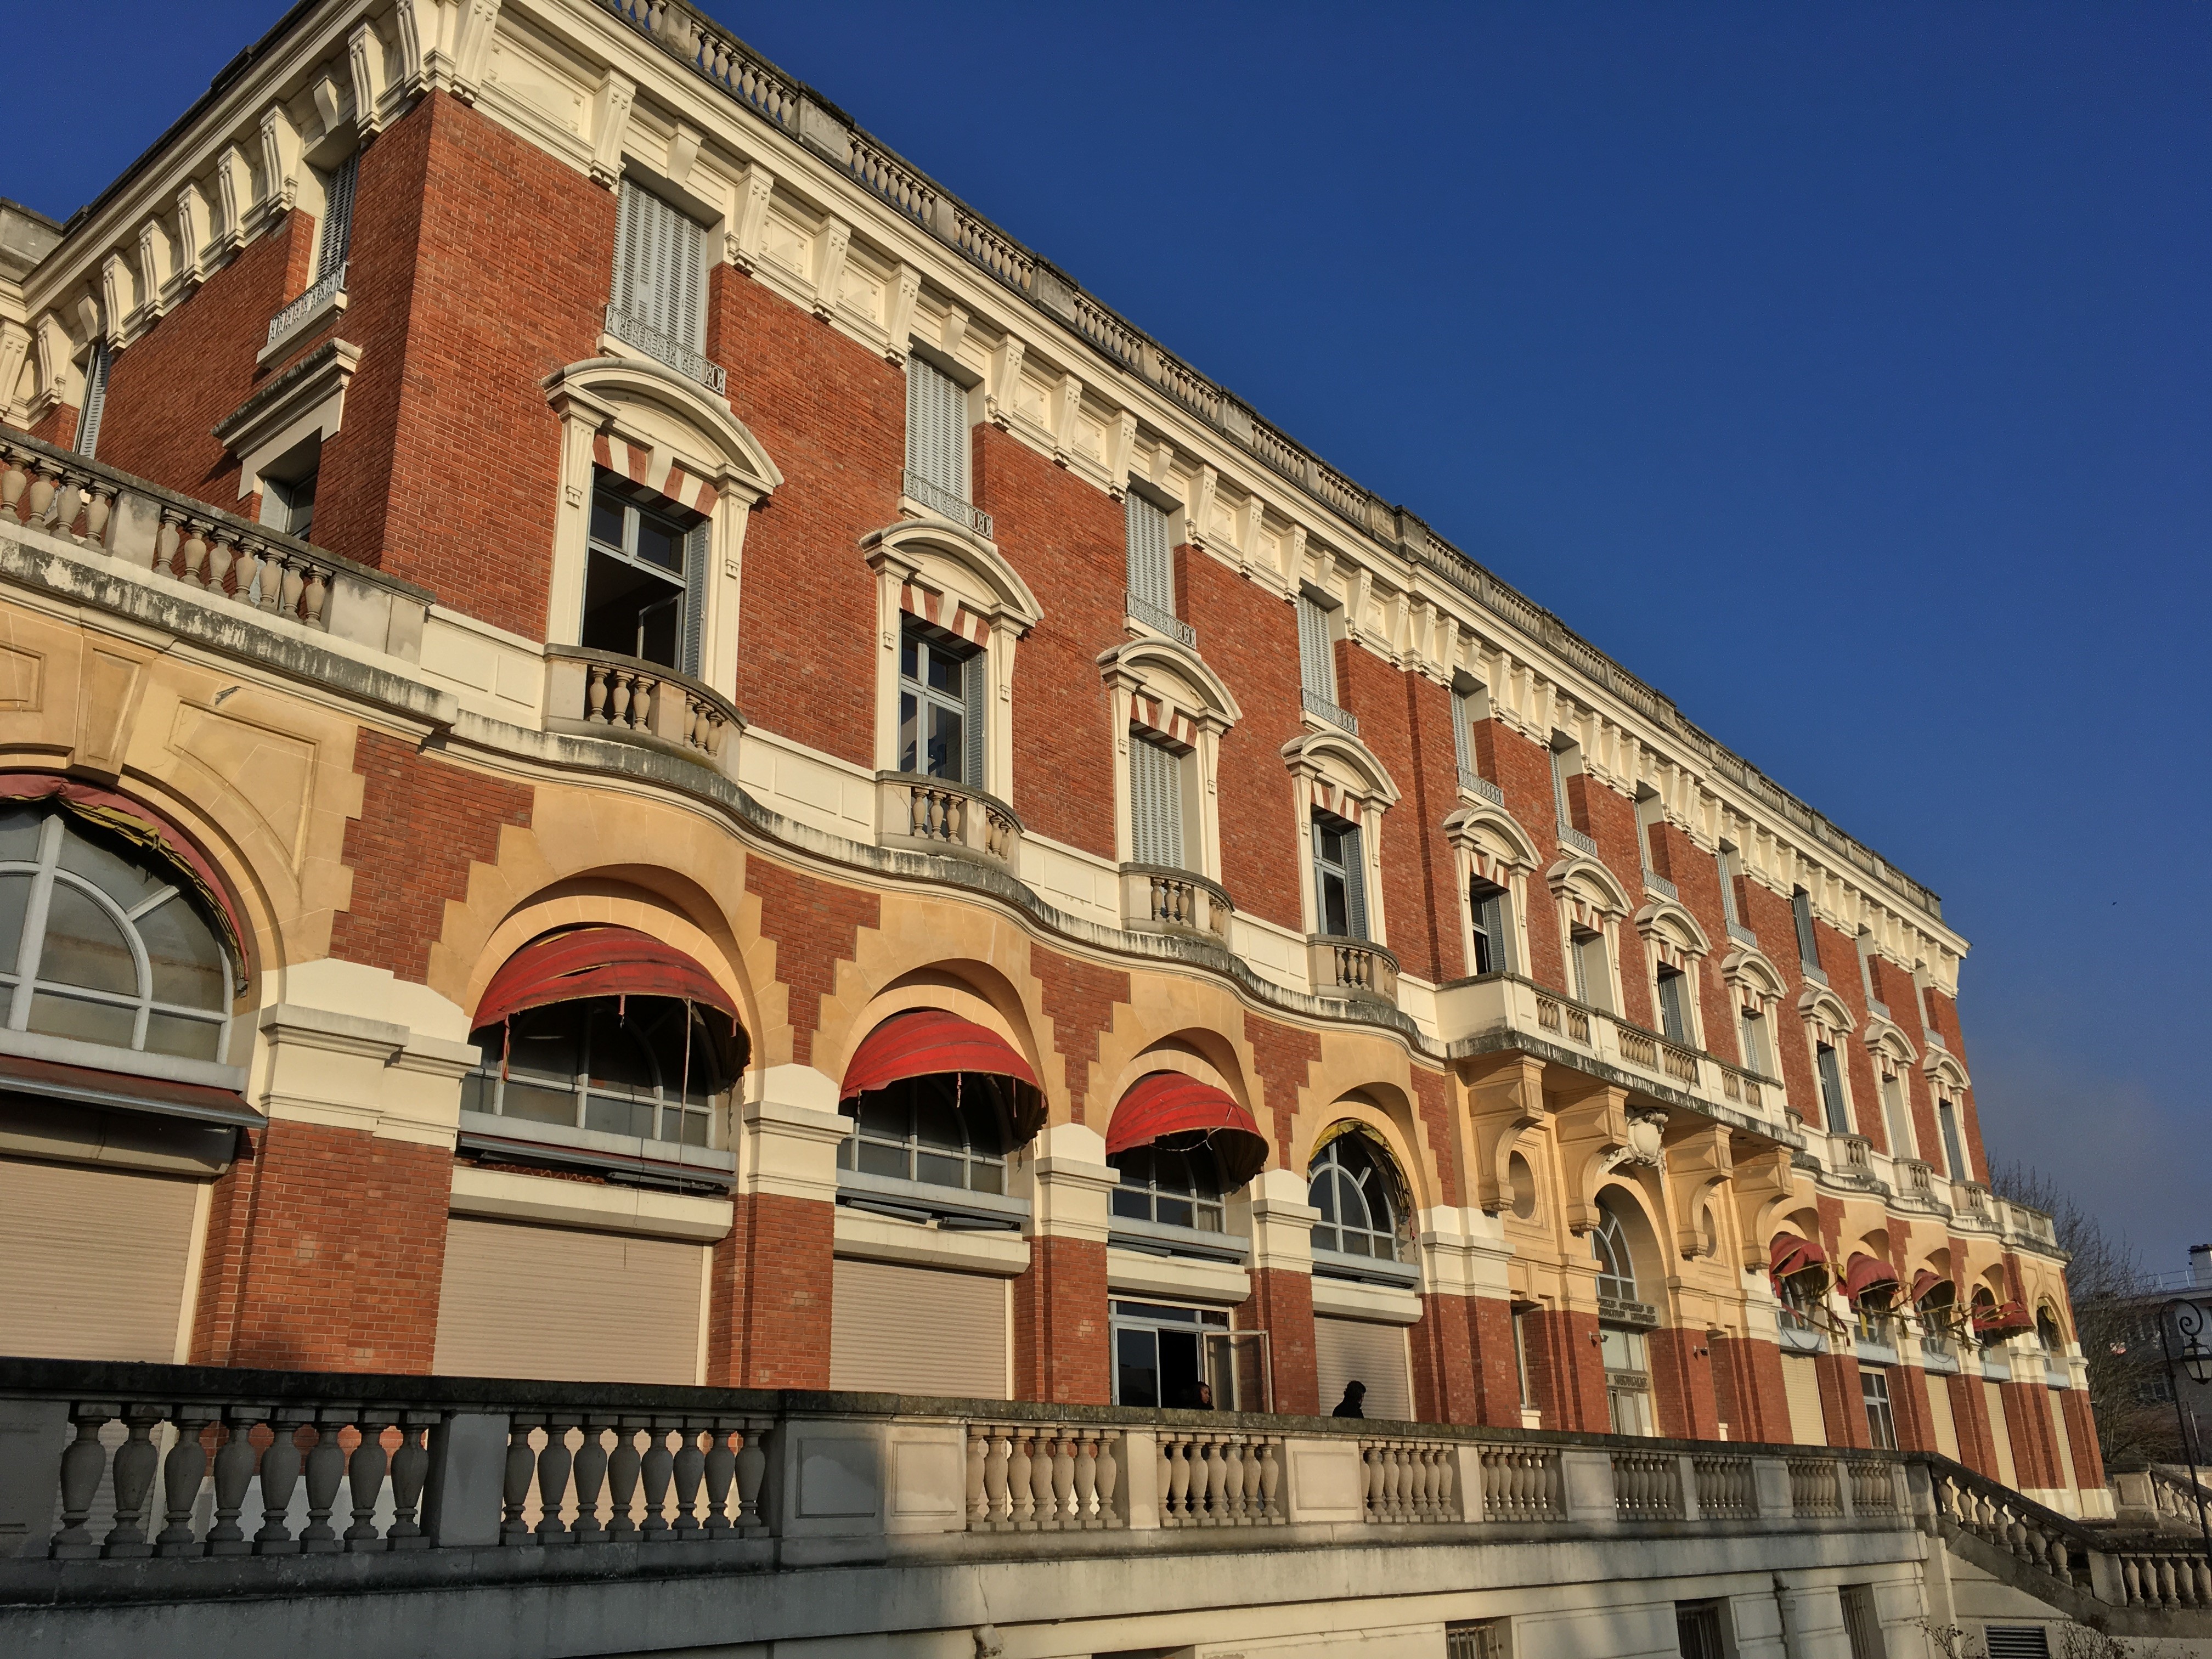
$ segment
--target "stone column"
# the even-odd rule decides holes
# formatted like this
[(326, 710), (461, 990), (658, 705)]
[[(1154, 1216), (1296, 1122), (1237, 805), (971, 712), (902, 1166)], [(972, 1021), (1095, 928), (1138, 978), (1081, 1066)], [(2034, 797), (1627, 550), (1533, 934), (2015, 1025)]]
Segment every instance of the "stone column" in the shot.
[(1437, 1208), (1424, 1213), (1419, 1243), (1424, 1267), (1423, 1318), (1412, 1330), (1417, 1408), (1423, 1420), (1512, 1427), (1521, 1426), (1520, 1384), (1514, 1349), (1508, 1270), (1511, 1255), (1498, 1217), (1477, 1209)]
[(1106, 1261), (1109, 1195), (1120, 1177), (1105, 1162), (1104, 1140), (1096, 1130), (1070, 1122), (1048, 1126), (1011, 1172), (1012, 1194), (1030, 1201), (1030, 1267), (1013, 1282), (1016, 1397), (1068, 1404), (1110, 1404), (1112, 1381)]
[(1277, 1168), (1263, 1171), (1229, 1203), (1230, 1228), (1244, 1231), (1251, 1241), (1252, 1297), (1233, 1313), (1238, 1328), (1266, 1330), (1273, 1409), (1285, 1414), (1316, 1415), (1334, 1404), (1318, 1401), (1310, 1229), (1320, 1212), (1306, 1203), (1306, 1187), (1291, 1170)]
[(852, 1122), (837, 1111), (836, 1082), (811, 1066), (786, 1063), (748, 1073), (738, 1144), (738, 1180), (732, 1232), (714, 1247), (709, 1309), (708, 1377), (723, 1387), (818, 1389), (830, 1388), (836, 1149)]

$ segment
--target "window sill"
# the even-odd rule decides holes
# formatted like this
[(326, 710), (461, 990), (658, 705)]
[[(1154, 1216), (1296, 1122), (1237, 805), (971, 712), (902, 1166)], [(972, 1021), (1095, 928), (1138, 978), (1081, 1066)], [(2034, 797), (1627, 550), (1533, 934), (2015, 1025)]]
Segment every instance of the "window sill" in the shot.
[[(62, 1066), (242, 1094), (247, 1084), (246, 1070), (215, 1062), (114, 1048), (33, 1032), (0, 1030), (0, 1054)], [(246, 1117), (230, 1120), (259, 1125), (263, 1121), (258, 1113), (248, 1113)]]
[(934, 1223), (941, 1228), (981, 1231), (1021, 1231), (1030, 1215), (1030, 1206), (1024, 1200), (839, 1169), (836, 1176), (840, 1204), (899, 1220)]
[(1779, 1346), (1784, 1353), (1818, 1355), (1827, 1352), (1827, 1343), (1818, 1329), (1796, 1328), (1778, 1322)]
[(1379, 1259), (1332, 1251), (1316, 1247), (1310, 1251), (1315, 1276), (1411, 1289), (1419, 1286), (1419, 1270), (1417, 1265), (1382, 1261)]
[(2012, 1369), (2008, 1362), (1990, 1359), (1984, 1355), (1980, 1363), (1980, 1372), (1984, 1380), (2003, 1382), (2013, 1381)]
[(1109, 1245), (1156, 1255), (1214, 1260), (1244, 1264), (1250, 1259), (1250, 1240), (1243, 1236), (1207, 1231), (1109, 1214)]
[(1859, 1363), (1886, 1366), (1894, 1366), (1900, 1363), (1899, 1351), (1893, 1346), (1856, 1340), (1854, 1344), (1855, 1357)]
[(597, 1170), (606, 1175), (652, 1185), (704, 1186), (727, 1191), (736, 1184), (736, 1163), (733, 1152), (616, 1134), (464, 1109), (459, 1115), (459, 1150)]

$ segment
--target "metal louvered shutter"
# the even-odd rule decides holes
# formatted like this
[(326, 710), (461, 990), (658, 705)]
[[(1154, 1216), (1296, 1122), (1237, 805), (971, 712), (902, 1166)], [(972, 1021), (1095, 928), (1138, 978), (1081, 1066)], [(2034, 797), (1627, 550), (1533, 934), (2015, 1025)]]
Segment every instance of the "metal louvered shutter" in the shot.
[(1175, 612), (1170, 537), (1168, 514), (1132, 489), (1126, 496), (1127, 585), (1130, 594), (1170, 614)]
[(844, 1390), (998, 1400), (1010, 1398), (1007, 1280), (993, 1277), (842, 1258), (834, 1261), (830, 1387)]
[(1809, 896), (1802, 889), (1793, 893), (1792, 909), (1802, 965), (1816, 969), (1820, 965)]
[(988, 715), (990, 673), (988, 651), (978, 650), (964, 662), (963, 678), (964, 739), (963, 770), (960, 781), (977, 789), (987, 788), (987, 725)]
[(703, 231), (683, 212), (624, 178), (618, 204), (616, 297), (618, 308), (686, 349), (696, 350), (703, 344), (703, 308), (701, 302)]
[(315, 280), (319, 283), (341, 270), (349, 256), (350, 230), (357, 179), (359, 151), (349, 155), (330, 176)]
[(1471, 729), (1472, 698), (1465, 693), (1453, 693), (1451, 702), (1456, 763), (1461, 771), (1472, 773), (1476, 770), (1473, 750)]
[(1886, 1659), (1881, 1625), (1875, 1602), (1873, 1587), (1868, 1583), (1840, 1586), (1839, 1599), (1852, 1659)]
[(693, 1385), (700, 1379), (700, 1320), (708, 1248), (678, 1242), (455, 1216), (448, 1224), (434, 1365), (438, 1374)]
[(917, 356), (908, 357), (908, 467), (927, 482), (964, 503), (969, 499), (967, 408), (966, 391), (949, 377)]
[(1346, 1383), (1356, 1380), (1364, 1384), (1364, 1414), (1370, 1419), (1407, 1422), (1413, 1419), (1407, 1332), (1403, 1327), (1318, 1315), (1315, 1316), (1315, 1346), (1320, 1409), (1330, 1413), (1342, 1398)]
[(0, 1351), (27, 1357), (173, 1363), (186, 1293), (185, 1273), (191, 1246), (197, 1195), (194, 1182), (65, 1165), (0, 1160)]
[(682, 671), (696, 678), (702, 674), (703, 622), (705, 612), (711, 521), (702, 520), (690, 529), (685, 538), (685, 596)]
[(1363, 832), (1358, 825), (1348, 825), (1344, 837), (1348, 924), (1352, 938), (1364, 940), (1370, 937), (1364, 894), (1364, 863)]
[(1475, 900), (1478, 925), (1489, 942), (1490, 971), (1513, 972), (1513, 960), (1510, 936), (1506, 926), (1506, 895), (1503, 890), (1493, 887)]
[(1989, 1659), (2051, 1659), (2047, 1629), (2040, 1626), (1984, 1626), (1984, 1633)]
[(1808, 1355), (1784, 1354), (1781, 1358), (1785, 1400), (1792, 1439), (1798, 1444), (1825, 1445), (1827, 1440), (1820, 1401), (1817, 1368), (1814, 1360)]
[(79, 420), (75, 446), (76, 452), (88, 459), (94, 459), (102, 418), (112, 355), (105, 340), (95, 340), (87, 362), (85, 399)]
[(1334, 704), (1335, 685), (1328, 614), (1322, 607), (1303, 594), (1297, 600), (1302, 688)]
[(1183, 867), (1180, 757), (1141, 732), (1131, 732), (1133, 852), (1135, 862), (1173, 868)]

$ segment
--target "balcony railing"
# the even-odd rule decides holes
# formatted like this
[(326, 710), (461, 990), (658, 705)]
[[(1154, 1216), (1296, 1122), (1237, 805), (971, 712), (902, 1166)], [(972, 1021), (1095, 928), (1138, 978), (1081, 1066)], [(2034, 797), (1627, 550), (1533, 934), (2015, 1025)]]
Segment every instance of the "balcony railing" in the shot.
[(730, 701), (692, 677), (643, 659), (577, 646), (548, 646), (545, 718), (549, 728), (618, 738), (665, 750), (720, 769), (734, 773), (734, 745), (725, 754), (727, 738), (744, 729), (743, 719)]
[(1677, 903), (1680, 902), (1680, 892), (1675, 884), (1645, 866), (1642, 872), (1644, 884), (1646, 889)]
[(1309, 938), (1309, 969), (1315, 995), (1396, 1003), (1399, 964), (1393, 952), (1369, 940), (1340, 936), (1316, 935)]
[(325, 307), (340, 304), (345, 293), (349, 264), (342, 263), (337, 270), (328, 274), (270, 319), (264, 353), (272, 349)]
[(1595, 857), (1598, 856), (1598, 848), (1594, 838), (1585, 832), (1568, 823), (1562, 823), (1558, 825), (1558, 838), (1559, 844), (1588, 856)]
[(1468, 768), (1458, 768), (1458, 783), (1461, 790), (1501, 807), (1505, 804), (1502, 789), (1495, 783)]
[(1131, 864), (1121, 866), (1124, 923), (1138, 930), (1199, 934), (1225, 944), (1234, 906), (1224, 889), (1195, 872), (1170, 867)]
[(1735, 921), (1729, 921), (1725, 923), (1728, 937), (1733, 941), (1755, 950), (1759, 948), (1758, 936), (1753, 930)]
[(686, 378), (696, 381), (720, 397), (726, 392), (726, 371), (698, 350), (669, 335), (642, 319), (610, 302), (605, 310), (605, 332), (641, 351)]
[(908, 844), (929, 852), (979, 857), (1009, 869), (1018, 869), (1023, 826), (1011, 807), (981, 790), (951, 780), (915, 774), (878, 773), (879, 835), (887, 844)]
[(973, 506), (966, 499), (910, 468), (903, 472), (902, 488), (906, 495), (931, 513), (969, 530), (987, 540), (994, 538), (994, 522), (992, 515)]
[(1353, 736), (1358, 736), (1358, 726), (1356, 716), (1313, 690), (1308, 689), (1302, 690), (1302, 706), (1306, 714), (1335, 726)]
[(1195, 649), (1196, 639), (1194, 628), (1170, 611), (1130, 592), (1125, 594), (1126, 615), (1157, 632), (1164, 635), (1187, 647)]

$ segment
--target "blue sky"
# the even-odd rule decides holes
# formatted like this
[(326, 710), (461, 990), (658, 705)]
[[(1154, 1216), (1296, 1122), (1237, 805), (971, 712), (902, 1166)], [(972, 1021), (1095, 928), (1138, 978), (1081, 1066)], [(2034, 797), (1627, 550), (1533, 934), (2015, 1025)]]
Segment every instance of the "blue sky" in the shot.
[[(2212, 527), (2212, 9), (2197, 5), (1119, 5), (1105, 12), (1037, 6), (722, 3), (726, 24), (1340, 468), (1418, 514), (1677, 700), (1688, 714), (1943, 896), (1947, 919), (1972, 941), (1961, 1015), (1991, 1151), (2043, 1165), (2169, 1270), (2212, 1229), (2207, 1133), (2207, 527)], [(95, 194), (282, 8), (208, 0), (187, 8), (78, 1), (69, 34), (99, 42), (100, 118), (88, 122), (81, 76), (20, 76), (0, 112), (1, 192), (61, 216)]]

